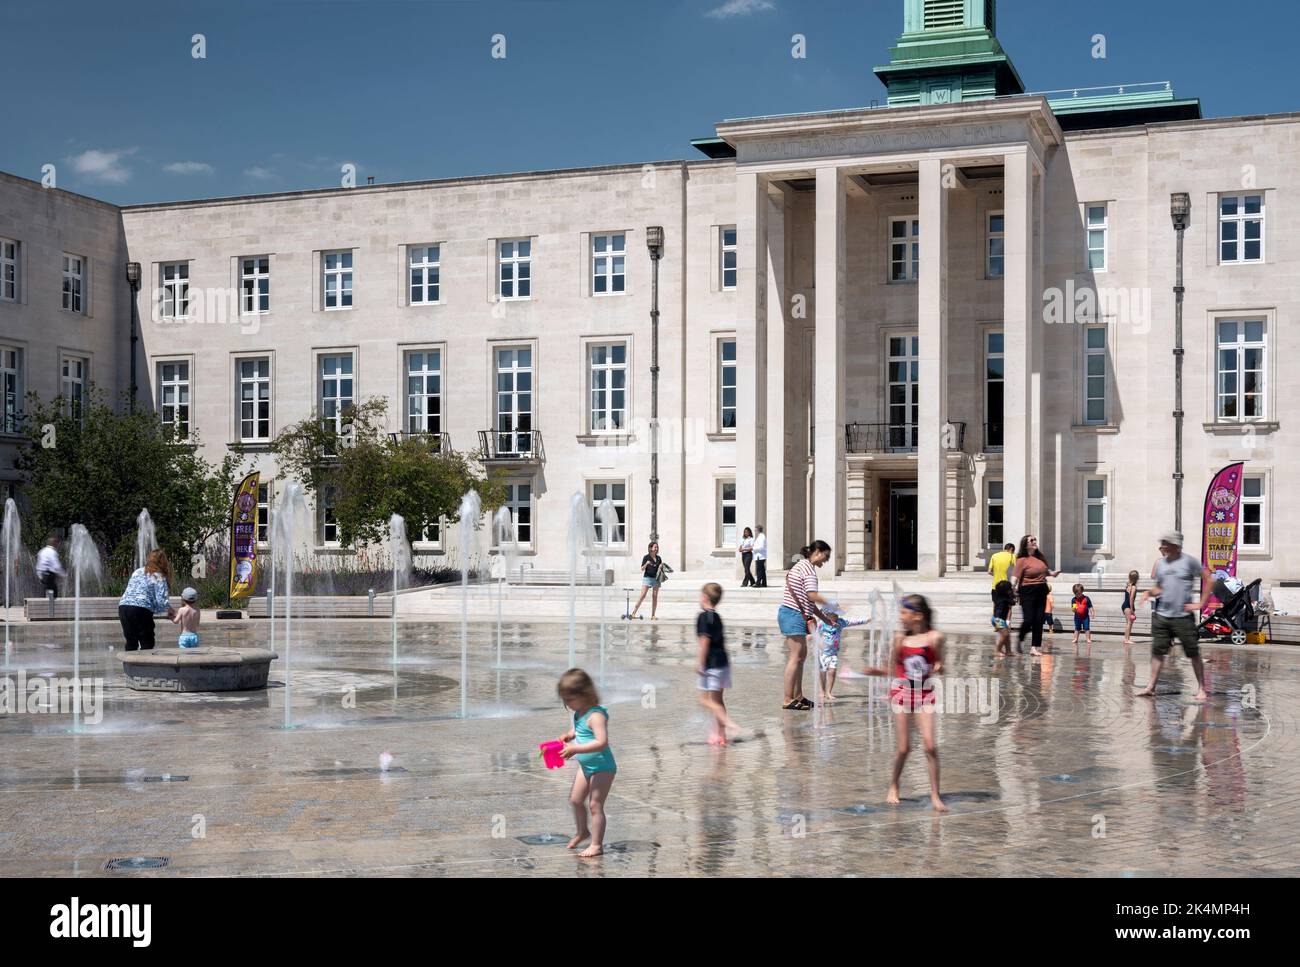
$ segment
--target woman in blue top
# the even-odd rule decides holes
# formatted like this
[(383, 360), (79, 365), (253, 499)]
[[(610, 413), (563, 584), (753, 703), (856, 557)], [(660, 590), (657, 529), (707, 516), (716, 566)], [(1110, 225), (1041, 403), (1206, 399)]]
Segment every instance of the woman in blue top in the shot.
[(594, 683), (586, 672), (576, 668), (565, 671), (556, 689), (566, 707), (573, 713), (573, 728), (559, 739), (565, 743), (560, 755), (566, 759), (576, 757), (581, 770), (575, 778), (570, 798), (578, 831), (566, 847), (573, 850), (590, 836), (592, 843), (579, 855), (586, 858), (603, 855), (603, 839), (606, 827), (604, 806), (617, 771), (617, 766), (608, 739), (608, 711), (601, 705)]
[(148, 554), (144, 566), (134, 571), (119, 602), (119, 615), (127, 651), (152, 650), (155, 644), (154, 615), (165, 614), (170, 618), (175, 614), (169, 603), (170, 565), (164, 550), (156, 549)]

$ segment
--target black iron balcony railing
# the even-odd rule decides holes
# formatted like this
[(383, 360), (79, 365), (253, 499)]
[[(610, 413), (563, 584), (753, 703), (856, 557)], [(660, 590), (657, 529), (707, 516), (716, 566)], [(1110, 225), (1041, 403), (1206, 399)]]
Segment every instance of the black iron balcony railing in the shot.
[[(917, 424), (905, 423), (852, 423), (845, 426), (847, 453), (908, 453), (916, 451), (919, 439), (920, 430)], [(965, 423), (950, 421), (941, 430), (945, 449), (956, 451), (964, 450)]]
[(481, 460), (490, 461), (543, 462), (545, 458), (541, 434), (536, 430), (518, 431), (479, 430)]
[(427, 440), (432, 450), (438, 453), (448, 453), (452, 451), (452, 447), (449, 434), (445, 432), (418, 431), (389, 432), (389, 437), (394, 443), (415, 439)]
[(1004, 446), (1004, 425), (1001, 423), (984, 423), (984, 452), (1001, 451)]

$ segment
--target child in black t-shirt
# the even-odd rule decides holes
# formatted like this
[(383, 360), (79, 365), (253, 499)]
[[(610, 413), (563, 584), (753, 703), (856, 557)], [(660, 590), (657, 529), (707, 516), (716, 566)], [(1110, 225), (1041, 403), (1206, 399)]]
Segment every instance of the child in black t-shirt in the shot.
[(713, 717), (709, 740), (711, 745), (726, 745), (730, 733), (733, 738), (740, 729), (726, 711), (722, 692), (731, 686), (731, 672), (729, 659), (725, 646), (723, 623), (716, 609), (724, 591), (718, 583), (710, 583), (702, 586), (700, 599), (701, 611), (697, 617), (696, 630), (699, 647), (697, 662), (698, 685), (701, 703)]

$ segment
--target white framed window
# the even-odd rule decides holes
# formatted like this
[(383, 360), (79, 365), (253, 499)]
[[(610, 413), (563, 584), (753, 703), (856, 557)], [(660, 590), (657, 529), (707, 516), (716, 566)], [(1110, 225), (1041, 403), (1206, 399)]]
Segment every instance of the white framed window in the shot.
[(1220, 264), (1238, 264), (1260, 262), (1264, 260), (1264, 234), (1265, 202), (1263, 193), (1220, 195), (1219, 200)]
[(80, 256), (64, 253), (62, 257), (62, 306), (64, 310), (80, 313), (84, 312), (85, 259)]
[(621, 294), (625, 293), (625, 272), (626, 238), (625, 232), (593, 235), (591, 239), (592, 259), (592, 294), (597, 295)]
[(905, 450), (917, 447), (919, 416), (919, 335), (898, 334), (887, 336), (887, 382), (886, 386), (887, 438), (889, 450)]
[(985, 505), (985, 547), (1001, 549), (1005, 543), (1004, 524), (1004, 481), (996, 478), (986, 478), (985, 487), (986, 494)]
[(737, 546), (737, 519), (736, 480), (718, 480), (717, 491), (718, 548), (731, 548)]
[(1087, 268), (1092, 271), (1108, 271), (1108, 203), (1089, 203), (1085, 205)]
[(406, 352), (406, 426), (409, 434), (438, 434), (442, 432), (441, 382), (441, 352), (437, 348)]
[(1104, 548), (1108, 544), (1109, 522), (1108, 518), (1107, 481), (1106, 477), (1086, 477), (1084, 483), (1084, 521), (1085, 525), (1084, 548)]
[(270, 517), (272, 502), (272, 485), (270, 481), (258, 483), (257, 492), (257, 511), (258, 515), (256, 540), (259, 545), (268, 545), (270, 540)]
[(499, 297), (503, 300), (525, 300), (531, 298), (531, 239), (515, 239), (498, 241), (498, 286)]
[(0, 237), (0, 301), (15, 302), (19, 301), (19, 280), (18, 276), (19, 266), (19, 243), (14, 240)]
[(1266, 480), (1264, 476), (1247, 474), (1243, 477), (1241, 502), (1240, 543), (1243, 550), (1261, 551), (1266, 548), (1266, 496)]
[(174, 262), (160, 264), (160, 284), (161, 290), (160, 317), (167, 319), (179, 319), (188, 317), (189, 301), (189, 262)]
[(1265, 399), (1266, 327), (1263, 319), (1217, 319), (1216, 324), (1217, 358), (1217, 396), (1216, 419), (1230, 421), (1248, 421), (1264, 419), (1266, 411)]
[(332, 488), (325, 488), (321, 491), (318, 518), (318, 532), (320, 545), (328, 547), (340, 545), (339, 530), (335, 507), (336, 494)]
[(532, 481), (506, 483), (506, 499), (505, 506), (509, 509), (515, 528), (516, 546), (530, 546), (532, 542), (533, 510), (532, 505)]
[(319, 356), (319, 393), (318, 398), (320, 419), (324, 425), (332, 427), (336, 436), (343, 434), (343, 413), (354, 404), (354, 364), (352, 353), (340, 353)]
[(323, 305), (326, 310), (350, 309), (353, 305), (353, 250), (348, 250), (322, 252), (323, 291)]
[(588, 345), (590, 405), (589, 412), (589, 432), (594, 433), (623, 431), (627, 425), (627, 346), (623, 343)]
[(737, 429), (738, 391), (738, 375), (737, 342), (734, 336), (717, 340), (718, 392), (718, 427), (721, 432), (733, 431)]
[(429, 245), (408, 247), (408, 269), (409, 305), (430, 305), (440, 303), (440, 245)]
[[(616, 481), (596, 481), (589, 484), (594, 526), (597, 544), (607, 547), (626, 544), (627, 487), (625, 479)], [(617, 524), (606, 528), (602, 522), (599, 509), (605, 499), (609, 499), (617, 516)]]
[(89, 358), (79, 355), (63, 354), (60, 363), (60, 393), (63, 398), (65, 413), (72, 419), (80, 423), (84, 422), (87, 390), (89, 379)]
[(188, 439), (190, 426), (190, 365), (188, 361), (162, 361), (157, 364), (157, 385), (158, 389), (157, 408), (161, 422), (169, 438), (173, 440)]
[(270, 480), (257, 486), (257, 544), (264, 545), (270, 544)]
[(251, 357), (237, 359), (237, 396), (239, 409), (240, 442), (268, 442), (271, 438), (271, 362), (269, 357)]
[(268, 255), (240, 258), (241, 294), (241, 314), (257, 314), (269, 312), (270, 307), (270, 260)]
[(3, 397), (0, 403), (3, 407), (3, 411), (0, 415), (0, 432), (12, 434), (19, 432), (19, 423), (22, 413), (23, 387), (22, 360), (22, 350), (7, 346), (0, 346), (0, 393)]
[(920, 255), (919, 242), (919, 216), (890, 218), (889, 261), (890, 269), (889, 282), (894, 283), (914, 282), (918, 280)]
[(504, 347), (495, 350), (496, 391), (496, 423), (497, 453), (501, 455), (532, 453), (533, 381), (532, 348), (528, 347)]
[(1097, 424), (1105, 423), (1107, 416), (1107, 330), (1105, 326), (1087, 326), (1084, 331), (1085, 342), (1084, 349), (1084, 423)]
[(441, 518), (431, 522), (422, 529), (418, 542), (423, 545), (428, 545), (435, 549), (441, 549), (443, 529), (443, 523)]
[(738, 264), (737, 231), (736, 226), (721, 226), (719, 235), (720, 241), (720, 282), (722, 291), (731, 291), (737, 289), (737, 268)]
[(1004, 446), (1005, 352), (1005, 340), (1003, 331), (989, 330), (984, 335), (985, 361), (985, 409), (984, 450), (989, 451), (1001, 450)]
[(986, 239), (986, 278), (991, 279), (1003, 279), (1005, 270), (1005, 216), (1002, 211), (988, 212), (987, 218)]

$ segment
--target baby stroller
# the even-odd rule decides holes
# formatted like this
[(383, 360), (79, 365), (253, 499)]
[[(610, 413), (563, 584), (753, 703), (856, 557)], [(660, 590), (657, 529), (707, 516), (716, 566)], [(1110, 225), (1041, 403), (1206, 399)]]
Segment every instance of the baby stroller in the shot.
[(1234, 593), (1228, 593), (1222, 582), (1216, 582), (1215, 595), (1222, 603), (1203, 619), (1198, 627), (1199, 637), (1220, 640), (1229, 640), (1234, 644), (1241, 645), (1246, 643), (1248, 632), (1257, 630), (1258, 618), (1255, 607), (1262, 579), (1256, 579), (1248, 585), (1242, 587)]

